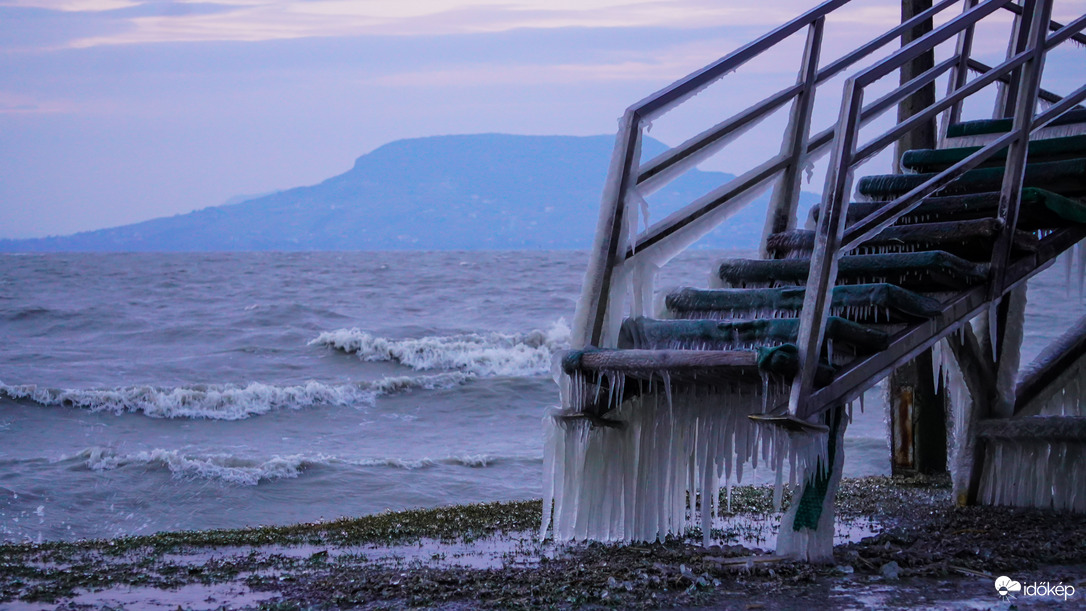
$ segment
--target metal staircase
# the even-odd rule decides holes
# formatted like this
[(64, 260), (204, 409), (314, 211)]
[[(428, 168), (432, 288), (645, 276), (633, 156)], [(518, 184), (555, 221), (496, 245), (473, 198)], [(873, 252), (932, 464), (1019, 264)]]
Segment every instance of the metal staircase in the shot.
[[(568, 386), (565, 420), (583, 418), (595, 427), (622, 426), (619, 407), (646, 394), (708, 388), (727, 386), (762, 400), (751, 418), (792, 431), (826, 431), (832, 412), (941, 339), (952, 350), (971, 395), (975, 453), (966, 501), (1004, 502), (983, 466), (1017, 439), (1043, 439), (1053, 424), (1033, 425), (1038, 397), (1086, 353), (1086, 329), (1053, 349), (1025, 382), (1026, 398), (1008, 394), (998, 354), (1014, 344), (1013, 296), (1025, 282), (1086, 236), (1086, 111), (1077, 105), (1086, 98), (1086, 66), (1076, 76), (1081, 86), (1063, 97), (1039, 88), (1046, 57), (1058, 44), (1085, 42), (1086, 15), (1064, 25), (1051, 21), (1052, 0), (944, 0), (825, 66), (820, 61), (826, 19), (850, 0), (831, 0), (629, 108), (622, 119), (604, 195), (597, 234), (574, 326), (573, 348), (561, 362)], [(796, 83), (759, 101), (646, 163), (638, 163), (645, 124), (794, 34), (806, 31), (806, 44)], [(738, 134), (790, 103), (780, 153), (636, 234), (633, 230), (640, 200), (724, 146)], [(682, 289), (664, 296), (662, 311), (654, 312), (653, 272), (762, 193), (772, 190), (760, 258), (724, 260), (714, 272), (715, 287)], [(854, 169), (937, 116), (945, 129), (938, 149), (908, 151), (901, 159), (902, 174), (853, 178)], [(970, 57), (976, 27), (1006, 10), (1015, 15), (1006, 60), (991, 68)], [(802, 170), (826, 153), (831, 154), (821, 203), (813, 212), (813, 229), (795, 229)], [(941, 78), (947, 91), (882, 134), (861, 138), (861, 128)], [(819, 87), (838, 74), (847, 75), (837, 123), (814, 134), (810, 128), (813, 103)], [(1086, 462), (1086, 412), (1061, 416), (1059, 460), (1079, 470)], [(950, 40), (955, 52), (875, 100), (866, 100), (870, 88)], [(962, 122), (962, 102), (993, 83), (1001, 89), (994, 120)], [(860, 70), (864, 59), (936, 16), (945, 22)], [(1086, 511), (1086, 473), (1065, 473), (1083, 491), (1062, 507)], [(1035, 504), (1043, 504), (1047, 489), (1038, 484)], [(990, 327), (986, 333), (972, 331), (973, 319)]]

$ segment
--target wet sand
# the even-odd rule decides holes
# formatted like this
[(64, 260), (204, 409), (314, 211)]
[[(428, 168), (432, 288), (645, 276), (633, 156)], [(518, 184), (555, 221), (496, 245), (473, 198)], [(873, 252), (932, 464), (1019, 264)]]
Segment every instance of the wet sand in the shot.
[[(780, 517), (771, 507), (771, 488), (744, 487), (733, 490), (732, 511), (714, 523), (711, 547), (701, 547), (698, 531), (660, 544), (559, 544), (538, 541), (541, 502), (497, 503), (391, 513), (311, 524), (242, 530), (172, 533), (109, 540), (0, 546), (0, 609), (231, 609), (538, 608), (726, 608), (730, 609), (915, 608), (1086, 608), (1086, 518), (1058, 512), (984, 507), (954, 508), (945, 480), (845, 479), (838, 495), (834, 566), (815, 566), (790, 562), (771, 556)], [(1075, 588), (1071, 597), (1018, 595), (1012, 600), (1000, 601), (993, 579), (1006, 574), (1026, 586), (1036, 583)]]

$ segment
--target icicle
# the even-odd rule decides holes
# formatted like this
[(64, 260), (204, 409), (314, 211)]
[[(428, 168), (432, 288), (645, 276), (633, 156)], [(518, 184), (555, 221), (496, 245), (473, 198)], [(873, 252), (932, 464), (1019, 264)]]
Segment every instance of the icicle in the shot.
[[(1062, 256), (1065, 273), (1065, 281), (1064, 285), (1067, 296), (1070, 296), (1070, 292), (1072, 283), (1072, 273), (1074, 265), (1074, 258), (1070, 252)], [(1073, 252), (1077, 252), (1081, 246), (1078, 243), (1073, 248)]]
[(934, 384), (934, 390), (937, 395), (940, 392), (943, 368), (942, 341), (937, 341), (932, 346), (932, 377)]
[(759, 368), (759, 374), (762, 381), (762, 404), (761, 413), (767, 413), (768, 409), (769, 389), (769, 374)]
[(1086, 248), (1080, 244), (1077, 245), (1078, 265), (1078, 277), (1079, 301), (1082, 301), (1084, 292), (1086, 285)]

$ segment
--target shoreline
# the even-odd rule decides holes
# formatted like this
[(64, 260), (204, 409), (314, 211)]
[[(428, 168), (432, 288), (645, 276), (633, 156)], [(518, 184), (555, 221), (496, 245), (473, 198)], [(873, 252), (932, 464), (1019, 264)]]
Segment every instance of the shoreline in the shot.
[(0, 544), (0, 605), (6, 609), (191, 608), (195, 609), (394, 608), (697, 608), (916, 607), (1004, 608), (993, 587), (996, 576), (1007, 575), (1024, 584), (1044, 582), (1074, 587), (1071, 598), (1020, 596), (1015, 605), (1068, 608), (1086, 604), (1086, 519), (1064, 512), (991, 507), (952, 507), (948, 483), (941, 479), (871, 477), (843, 480), (835, 503), (837, 531), (834, 566), (811, 566), (770, 556), (780, 514), (773, 513), (770, 486), (733, 487), (731, 511), (713, 526), (711, 547), (702, 547), (697, 529), (659, 544), (539, 543), (540, 500), (456, 506), (385, 513), (316, 523), (216, 531), (193, 531), (89, 541)]

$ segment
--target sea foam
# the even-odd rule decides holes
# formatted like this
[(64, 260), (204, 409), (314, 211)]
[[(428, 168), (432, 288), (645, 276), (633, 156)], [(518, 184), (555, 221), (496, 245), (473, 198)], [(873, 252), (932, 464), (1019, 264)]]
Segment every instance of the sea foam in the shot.
[(360, 407), (372, 407), (379, 396), (417, 389), (449, 388), (462, 384), (475, 376), (466, 372), (452, 372), (434, 375), (388, 377), (372, 382), (331, 385), (313, 381), (298, 385), (279, 386), (253, 382), (245, 386), (232, 384), (206, 385), (166, 388), (150, 386), (135, 386), (112, 389), (49, 389), (31, 385), (11, 386), (0, 383), (0, 396), (16, 400), (30, 400), (44, 406), (64, 406), (118, 414), (138, 413), (155, 418), (174, 418), (238, 420), (280, 409), (299, 409), (321, 405)]
[(562, 318), (547, 330), (534, 330), (526, 333), (512, 334), (492, 332), (400, 339), (392, 339), (376, 336), (356, 328), (323, 332), (309, 344), (322, 345), (353, 354), (366, 361), (393, 361), (416, 370), (452, 369), (487, 377), (512, 377), (545, 375), (549, 373), (553, 354), (569, 347), (570, 328)]

